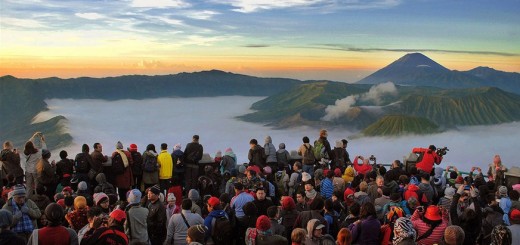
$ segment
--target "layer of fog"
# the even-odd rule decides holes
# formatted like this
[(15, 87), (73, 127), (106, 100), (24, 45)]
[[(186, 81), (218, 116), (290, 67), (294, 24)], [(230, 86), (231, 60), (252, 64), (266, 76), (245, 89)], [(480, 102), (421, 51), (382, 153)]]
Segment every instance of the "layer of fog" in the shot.
[(371, 87), (368, 92), (361, 94), (350, 95), (342, 99), (336, 100), (334, 105), (330, 105), (325, 108), (326, 115), (322, 117), (322, 121), (332, 121), (346, 115), (351, 108), (356, 105), (358, 101), (363, 102), (371, 102), (377, 105), (381, 105), (381, 97), (387, 95), (396, 95), (398, 92), (395, 86), (392, 82), (385, 82), (387, 83), (378, 84)]
[[(298, 149), (303, 136), (308, 136), (313, 140), (317, 138), (319, 129), (306, 127), (277, 130), (259, 124), (240, 121), (235, 118), (249, 112), (251, 104), (263, 98), (251, 97), (232, 96), (228, 97), (196, 98), (170, 98), (139, 100), (121, 100), (117, 101), (57, 99), (46, 100), (50, 110), (39, 115), (39, 120), (44, 120), (56, 115), (62, 115), (68, 118), (68, 129), (73, 138), (73, 145), (65, 148), (71, 157), (80, 152), (81, 144), (86, 143), (92, 147), (93, 143), (98, 142), (103, 143), (105, 155), (114, 151), (116, 142), (121, 140), (126, 148), (131, 143), (136, 143), (142, 152), (148, 143), (154, 143), (158, 150), (161, 143), (168, 143), (170, 153), (174, 144), (181, 143), (183, 148), (190, 141), (193, 134), (198, 134), (206, 152), (213, 156), (218, 151), (231, 147), (237, 155), (240, 162), (246, 162), (250, 138), (256, 138), (262, 146), (266, 135), (270, 135), (277, 149), (279, 143), (284, 142), (289, 151)], [(462, 127), (457, 131), (450, 131), (435, 135), (392, 138), (380, 137), (349, 139), (348, 150), (352, 158), (356, 155), (375, 155), (379, 163), (389, 163), (395, 159), (401, 159), (415, 147), (428, 147), (431, 143), (439, 147), (446, 146), (450, 149), (441, 166), (456, 165), (461, 169), (468, 169), (472, 166), (486, 167), (490, 162), (495, 154), (500, 154), (505, 165), (509, 166), (518, 165), (515, 153), (520, 133), (520, 122), (491, 126)], [(335, 141), (356, 134), (347, 130), (329, 129), (329, 140), (333, 146)], [(52, 159), (58, 159), (58, 152), (63, 149), (50, 149), (54, 152)]]

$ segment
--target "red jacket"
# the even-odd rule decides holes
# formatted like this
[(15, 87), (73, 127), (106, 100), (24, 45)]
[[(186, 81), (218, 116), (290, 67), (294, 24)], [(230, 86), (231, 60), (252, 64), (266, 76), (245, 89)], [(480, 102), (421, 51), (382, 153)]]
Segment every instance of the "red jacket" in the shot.
[(359, 165), (358, 162), (358, 157), (356, 157), (353, 164), (354, 169), (360, 174), (366, 175), (368, 173), (373, 169), (371, 165), (364, 165), (366, 164)]
[(436, 152), (431, 150), (427, 148), (415, 148), (411, 151), (414, 153), (421, 153), (423, 156), (421, 161), (416, 164), (417, 169), (423, 171), (427, 173), (431, 173), (434, 163), (438, 165), (439, 164), (441, 163), (442, 159), (442, 157), (437, 155)]

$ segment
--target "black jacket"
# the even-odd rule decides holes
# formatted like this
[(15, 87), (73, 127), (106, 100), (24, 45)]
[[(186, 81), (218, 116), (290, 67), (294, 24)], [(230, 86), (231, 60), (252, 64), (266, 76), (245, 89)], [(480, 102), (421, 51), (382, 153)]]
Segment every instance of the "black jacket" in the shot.
[(184, 156), (183, 162), (187, 164), (198, 164), (198, 162), (202, 159), (203, 153), (203, 146), (200, 144), (196, 142), (192, 142), (187, 144), (186, 149), (185, 147), (183, 158)]

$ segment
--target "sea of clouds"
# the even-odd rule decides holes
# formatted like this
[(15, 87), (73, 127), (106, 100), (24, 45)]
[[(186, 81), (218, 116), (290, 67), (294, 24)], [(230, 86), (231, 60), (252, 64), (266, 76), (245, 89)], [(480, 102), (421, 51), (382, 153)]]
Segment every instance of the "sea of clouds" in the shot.
[[(131, 143), (136, 143), (142, 153), (148, 143), (154, 143), (158, 150), (161, 143), (168, 143), (170, 153), (174, 144), (181, 143), (183, 150), (193, 135), (198, 133), (205, 152), (213, 156), (218, 151), (231, 147), (237, 155), (240, 162), (246, 162), (250, 139), (256, 138), (262, 146), (266, 135), (271, 136), (276, 147), (283, 142), (289, 151), (295, 150), (300, 146), (302, 137), (307, 135), (312, 141), (318, 137), (319, 128), (301, 127), (278, 130), (260, 124), (240, 121), (235, 117), (251, 112), (250, 105), (264, 97), (225, 96), (219, 97), (185, 98), (162, 98), (158, 99), (109, 101), (99, 100), (50, 99), (46, 101), (49, 110), (35, 117), (35, 121), (46, 120), (57, 115), (62, 115), (68, 118), (67, 130), (73, 136), (73, 144), (65, 148), (72, 158), (81, 151), (81, 144), (86, 143), (91, 146), (96, 142), (103, 143), (105, 155), (114, 152), (116, 142), (121, 141), (126, 148)], [(438, 147), (448, 146), (450, 150), (440, 166), (455, 165), (462, 169), (468, 170), (473, 166), (485, 167), (491, 162), (495, 154), (501, 154), (503, 163), (507, 166), (520, 166), (516, 152), (520, 136), (520, 122), (489, 126), (462, 127), (435, 135), (398, 137), (374, 137), (349, 139), (348, 150), (352, 159), (356, 155), (369, 156), (373, 154), (377, 157), (378, 163), (389, 163), (396, 159), (402, 160), (415, 147), (428, 147), (431, 143)], [(329, 129), (329, 140), (333, 146), (336, 140), (346, 138), (358, 133), (343, 129)], [(58, 152), (63, 149), (51, 149), (53, 153), (52, 159), (58, 160)]]

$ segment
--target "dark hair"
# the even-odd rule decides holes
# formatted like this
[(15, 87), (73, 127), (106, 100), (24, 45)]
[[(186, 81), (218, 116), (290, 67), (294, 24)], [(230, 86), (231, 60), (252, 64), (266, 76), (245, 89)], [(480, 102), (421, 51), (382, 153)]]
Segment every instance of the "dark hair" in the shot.
[(324, 203), (324, 208), (328, 211), (332, 211), (333, 209), (333, 201), (330, 199), (326, 199)]
[(308, 137), (306, 136), (304, 136), (302, 140), (303, 140), (303, 143), (309, 143), (310, 141)]
[(259, 191), (264, 191), (265, 193), (265, 189), (262, 187), (258, 187), (257, 189), (256, 187), (255, 193)]
[(60, 151), (59, 155), (62, 160), (66, 159), (68, 155), (67, 151), (63, 150), (61, 151)]
[(358, 215), (359, 217), (360, 211), (361, 205), (360, 207), (359, 203), (355, 202), (349, 207), (350, 214), (351, 214), (357, 217)]
[(199, 135), (193, 135), (193, 137), (192, 138), (197, 141), (199, 140)]
[(39, 183), (38, 184), (36, 187), (36, 193), (40, 195), (43, 195), (45, 191), (45, 186), (43, 184)]
[(374, 216), (374, 218), (377, 214), (375, 208), (375, 207), (372, 203), (368, 202), (366, 203), (365, 203), (361, 206), (360, 215), (361, 218), (366, 218), (370, 216)]
[(381, 166), (377, 169), (379, 170), (379, 174), (384, 176), (387, 172), (386, 168), (383, 166)]
[(64, 202), (66, 206), (73, 206), (74, 202), (74, 197), (72, 196), (67, 196), (64, 198)]
[(486, 200), (486, 203), (489, 204), (494, 201), (496, 200), (495, 195), (492, 193), (490, 193), (485, 196)]
[(418, 171), (416, 167), (414, 166), (415, 167), (411, 167), (409, 171), (409, 174), (412, 175), (417, 175)]
[(331, 179), (332, 178), (334, 177), (334, 171), (330, 170), (327, 172), (327, 178)]
[(344, 145), (348, 144), (348, 140), (344, 139), (341, 140), (343, 144)]
[(24, 154), (27, 155), (33, 154), (38, 152), (38, 149), (36, 149), (33, 142), (31, 141), (27, 141), (29, 142), (26, 142), (24, 149)]
[(272, 206), (267, 209), (267, 216), (270, 218), (276, 218), (276, 216), (278, 213), (278, 207), (276, 206)]
[(97, 142), (93, 144), (93, 148), (96, 149), (97, 149), (100, 144), (100, 143)]
[(167, 148), (167, 143), (162, 143), (161, 146), (161, 150), (166, 150)]
[(339, 200), (343, 200), (344, 198), (344, 192), (342, 191), (334, 191), (333, 194), (333, 196), (336, 196)]
[(410, 178), (406, 175), (400, 175), (399, 178), (399, 182), (404, 185), (409, 184), (410, 180)]
[(310, 210), (322, 210), (324, 206), (324, 200), (320, 197), (318, 196), (314, 198), (310, 204), (309, 207)]
[(89, 146), (87, 144), (83, 144), (82, 147), (82, 153), (88, 153), (89, 151)]
[(255, 139), (251, 139), (249, 143), (252, 144), (257, 145), (258, 143), (259, 142)]
[(392, 190), (392, 189), (386, 186), (385, 185), (382, 189), (382, 192), (384, 196), (388, 196), (389, 197), (392, 193), (393, 195)]
[(512, 200), (518, 200), (520, 197), (520, 193), (519, 193), (515, 190), (510, 190), (509, 193), (509, 198)]
[(302, 163), (298, 161), (293, 164), (295, 165), (299, 168), (297, 169), (302, 169)]
[(87, 218), (92, 218), (97, 216), (101, 214), (102, 212), (101, 208), (96, 206), (89, 208), (87, 212)]
[(148, 144), (146, 148), (146, 151), (150, 151), (150, 150), (156, 153), (155, 145), (153, 144)]
[(192, 206), (192, 201), (189, 199), (184, 199), (182, 202), (181, 206), (182, 210), (191, 210)]

